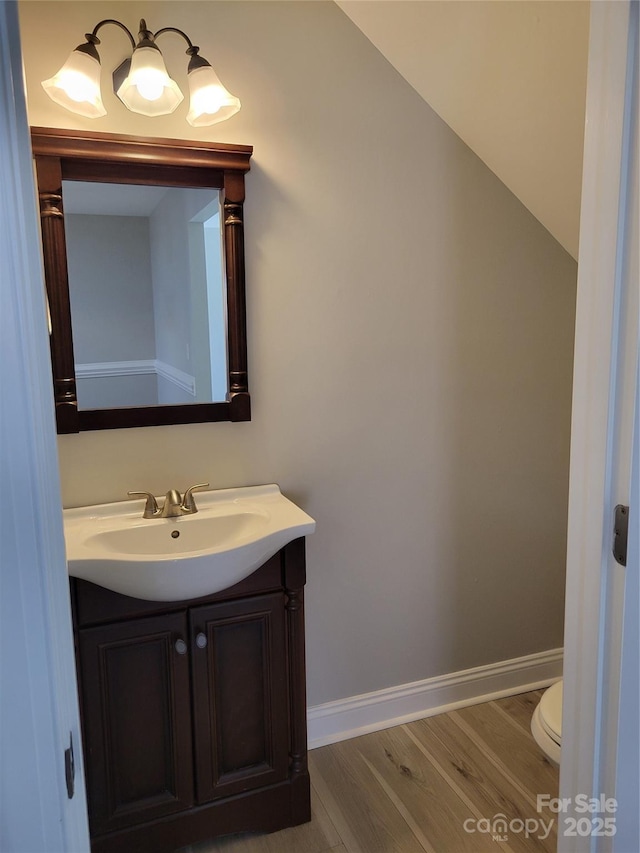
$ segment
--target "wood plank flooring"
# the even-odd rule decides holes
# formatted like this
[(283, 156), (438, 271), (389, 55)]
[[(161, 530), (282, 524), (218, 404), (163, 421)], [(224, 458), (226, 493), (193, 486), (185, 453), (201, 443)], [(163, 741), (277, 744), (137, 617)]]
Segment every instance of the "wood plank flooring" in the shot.
[(536, 691), (454, 711), (311, 751), (309, 760), (312, 785), (312, 822), (269, 835), (251, 834), (228, 836), (187, 848), (184, 853), (378, 853), (503, 853), (551, 853), (557, 848), (556, 823), (549, 812), (536, 812), (536, 794), (558, 795), (558, 771), (544, 758), (529, 732), (530, 718), (543, 691)]

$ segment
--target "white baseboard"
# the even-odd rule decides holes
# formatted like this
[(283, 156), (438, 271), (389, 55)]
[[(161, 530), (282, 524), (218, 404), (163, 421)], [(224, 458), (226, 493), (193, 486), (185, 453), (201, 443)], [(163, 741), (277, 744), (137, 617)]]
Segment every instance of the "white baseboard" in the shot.
[(169, 364), (158, 359), (92, 363), (79, 363), (75, 365), (76, 378), (101, 378), (137, 375), (155, 374), (162, 377), (195, 397), (196, 392), (195, 385), (195, 377), (180, 370)]
[(76, 378), (99, 378), (118, 377), (132, 375), (140, 375), (153, 374), (157, 372), (154, 359), (149, 360), (143, 360), (91, 363), (76, 363), (75, 368)]
[(195, 397), (196, 392), (195, 383), (195, 377), (163, 361), (156, 359), (155, 366), (157, 375), (164, 378), (173, 384)]
[(307, 715), (309, 748), (311, 749), (470, 705), (547, 686), (562, 676), (563, 648), (559, 648), (423, 680), (310, 707)]

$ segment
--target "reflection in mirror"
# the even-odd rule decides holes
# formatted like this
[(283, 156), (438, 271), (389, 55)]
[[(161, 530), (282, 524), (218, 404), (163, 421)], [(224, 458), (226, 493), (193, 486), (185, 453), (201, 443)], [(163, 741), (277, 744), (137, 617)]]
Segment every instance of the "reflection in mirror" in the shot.
[(227, 396), (226, 293), (219, 190), (187, 187), (144, 186), (64, 180), (63, 190), (70, 304), (74, 337), (74, 356), (79, 410), (221, 402)]

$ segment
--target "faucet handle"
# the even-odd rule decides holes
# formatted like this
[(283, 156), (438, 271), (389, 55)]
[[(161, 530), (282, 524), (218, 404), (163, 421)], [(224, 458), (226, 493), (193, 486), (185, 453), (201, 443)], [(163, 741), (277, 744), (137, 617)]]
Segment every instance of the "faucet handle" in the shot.
[(209, 487), (209, 483), (204, 483), (191, 486), (185, 492), (183, 497), (181, 506), (184, 511), (192, 513), (198, 512), (193, 496), (193, 491), (200, 489), (204, 489)]
[(156, 516), (159, 511), (156, 499), (154, 495), (146, 491), (128, 491), (127, 494), (134, 497), (146, 497), (146, 502), (143, 514), (143, 518), (152, 518)]

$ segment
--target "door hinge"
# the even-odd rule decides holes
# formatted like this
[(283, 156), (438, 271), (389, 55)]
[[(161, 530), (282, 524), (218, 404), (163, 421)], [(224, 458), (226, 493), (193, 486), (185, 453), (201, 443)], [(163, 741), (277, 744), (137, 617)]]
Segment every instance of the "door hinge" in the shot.
[(627, 548), (629, 507), (624, 505), (616, 505), (615, 510), (614, 531), (613, 554), (617, 562), (623, 566), (626, 566), (627, 560)]
[(70, 743), (64, 754), (65, 772), (65, 776), (68, 798), (72, 799), (74, 795), (75, 785), (75, 765), (72, 734), (70, 731)]

